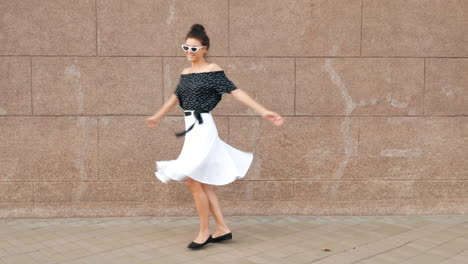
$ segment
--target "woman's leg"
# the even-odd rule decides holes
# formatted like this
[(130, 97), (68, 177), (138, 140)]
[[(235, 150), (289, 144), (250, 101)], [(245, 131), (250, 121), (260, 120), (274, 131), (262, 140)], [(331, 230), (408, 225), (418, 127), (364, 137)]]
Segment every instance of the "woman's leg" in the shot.
[(194, 199), (198, 214), (200, 218), (200, 231), (194, 242), (198, 243), (202, 243), (206, 241), (210, 235), (209, 224), (209, 201), (207, 196), (203, 187), (204, 184), (192, 179), (187, 177), (188, 186), (191, 192)]
[(216, 223), (216, 230), (213, 234), (213, 237), (217, 237), (228, 233), (232, 231), (227, 227), (227, 226), (224, 221), (223, 213), (222, 213), (219, 201), (215, 193), (211, 187), (207, 184), (203, 184), (203, 187), (208, 198), (210, 211), (214, 218)]

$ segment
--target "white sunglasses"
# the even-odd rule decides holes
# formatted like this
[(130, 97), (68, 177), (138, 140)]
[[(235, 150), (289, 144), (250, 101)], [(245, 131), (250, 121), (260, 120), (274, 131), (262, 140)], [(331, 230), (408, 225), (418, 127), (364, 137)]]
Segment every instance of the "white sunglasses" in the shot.
[(206, 46), (195, 47), (191, 47), (184, 44), (181, 45), (181, 46), (184, 51), (189, 51), (189, 50), (194, 53), (198, 51), (200, 49), (206, 47)]

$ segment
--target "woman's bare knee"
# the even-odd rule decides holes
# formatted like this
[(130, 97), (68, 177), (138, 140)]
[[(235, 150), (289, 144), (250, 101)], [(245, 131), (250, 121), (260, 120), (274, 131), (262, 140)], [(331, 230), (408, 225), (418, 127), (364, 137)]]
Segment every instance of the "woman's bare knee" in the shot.
[(205, 185), (202, 183), (197, 181), (190, 178), (187, 178), (187, 183), (189, 188), (192, 192), (203, 191), (204, 191), (203, 185)]

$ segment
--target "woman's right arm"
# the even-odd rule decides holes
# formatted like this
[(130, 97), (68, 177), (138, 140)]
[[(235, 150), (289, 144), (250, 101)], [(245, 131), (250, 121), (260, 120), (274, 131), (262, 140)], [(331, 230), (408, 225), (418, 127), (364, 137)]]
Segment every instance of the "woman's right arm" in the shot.
[(178, 100), (177, 96), (173, 93), (170, 97), (158, 111), (152, 116), (146, 119), (145, 120), (145, 121), (149, 127), (156, 127), (159, 123), (159, 122), (174, 106), (178, 104)]

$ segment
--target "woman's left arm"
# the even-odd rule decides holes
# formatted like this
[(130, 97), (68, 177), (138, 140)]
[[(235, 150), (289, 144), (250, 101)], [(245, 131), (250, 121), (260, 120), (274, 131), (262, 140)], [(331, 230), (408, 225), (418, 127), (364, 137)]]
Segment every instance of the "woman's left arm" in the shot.
[(269, 110), (257, 102), (251, 97), (243, 90), (242, 90), (238, 88), (234, 90), (229, 93), (237, 100), (241, 102), (256, 112), (261, 116), (269, 120), (274, 124), (277, 125), (281, 125), (283, 122), (283, 118), (277, 113)]

